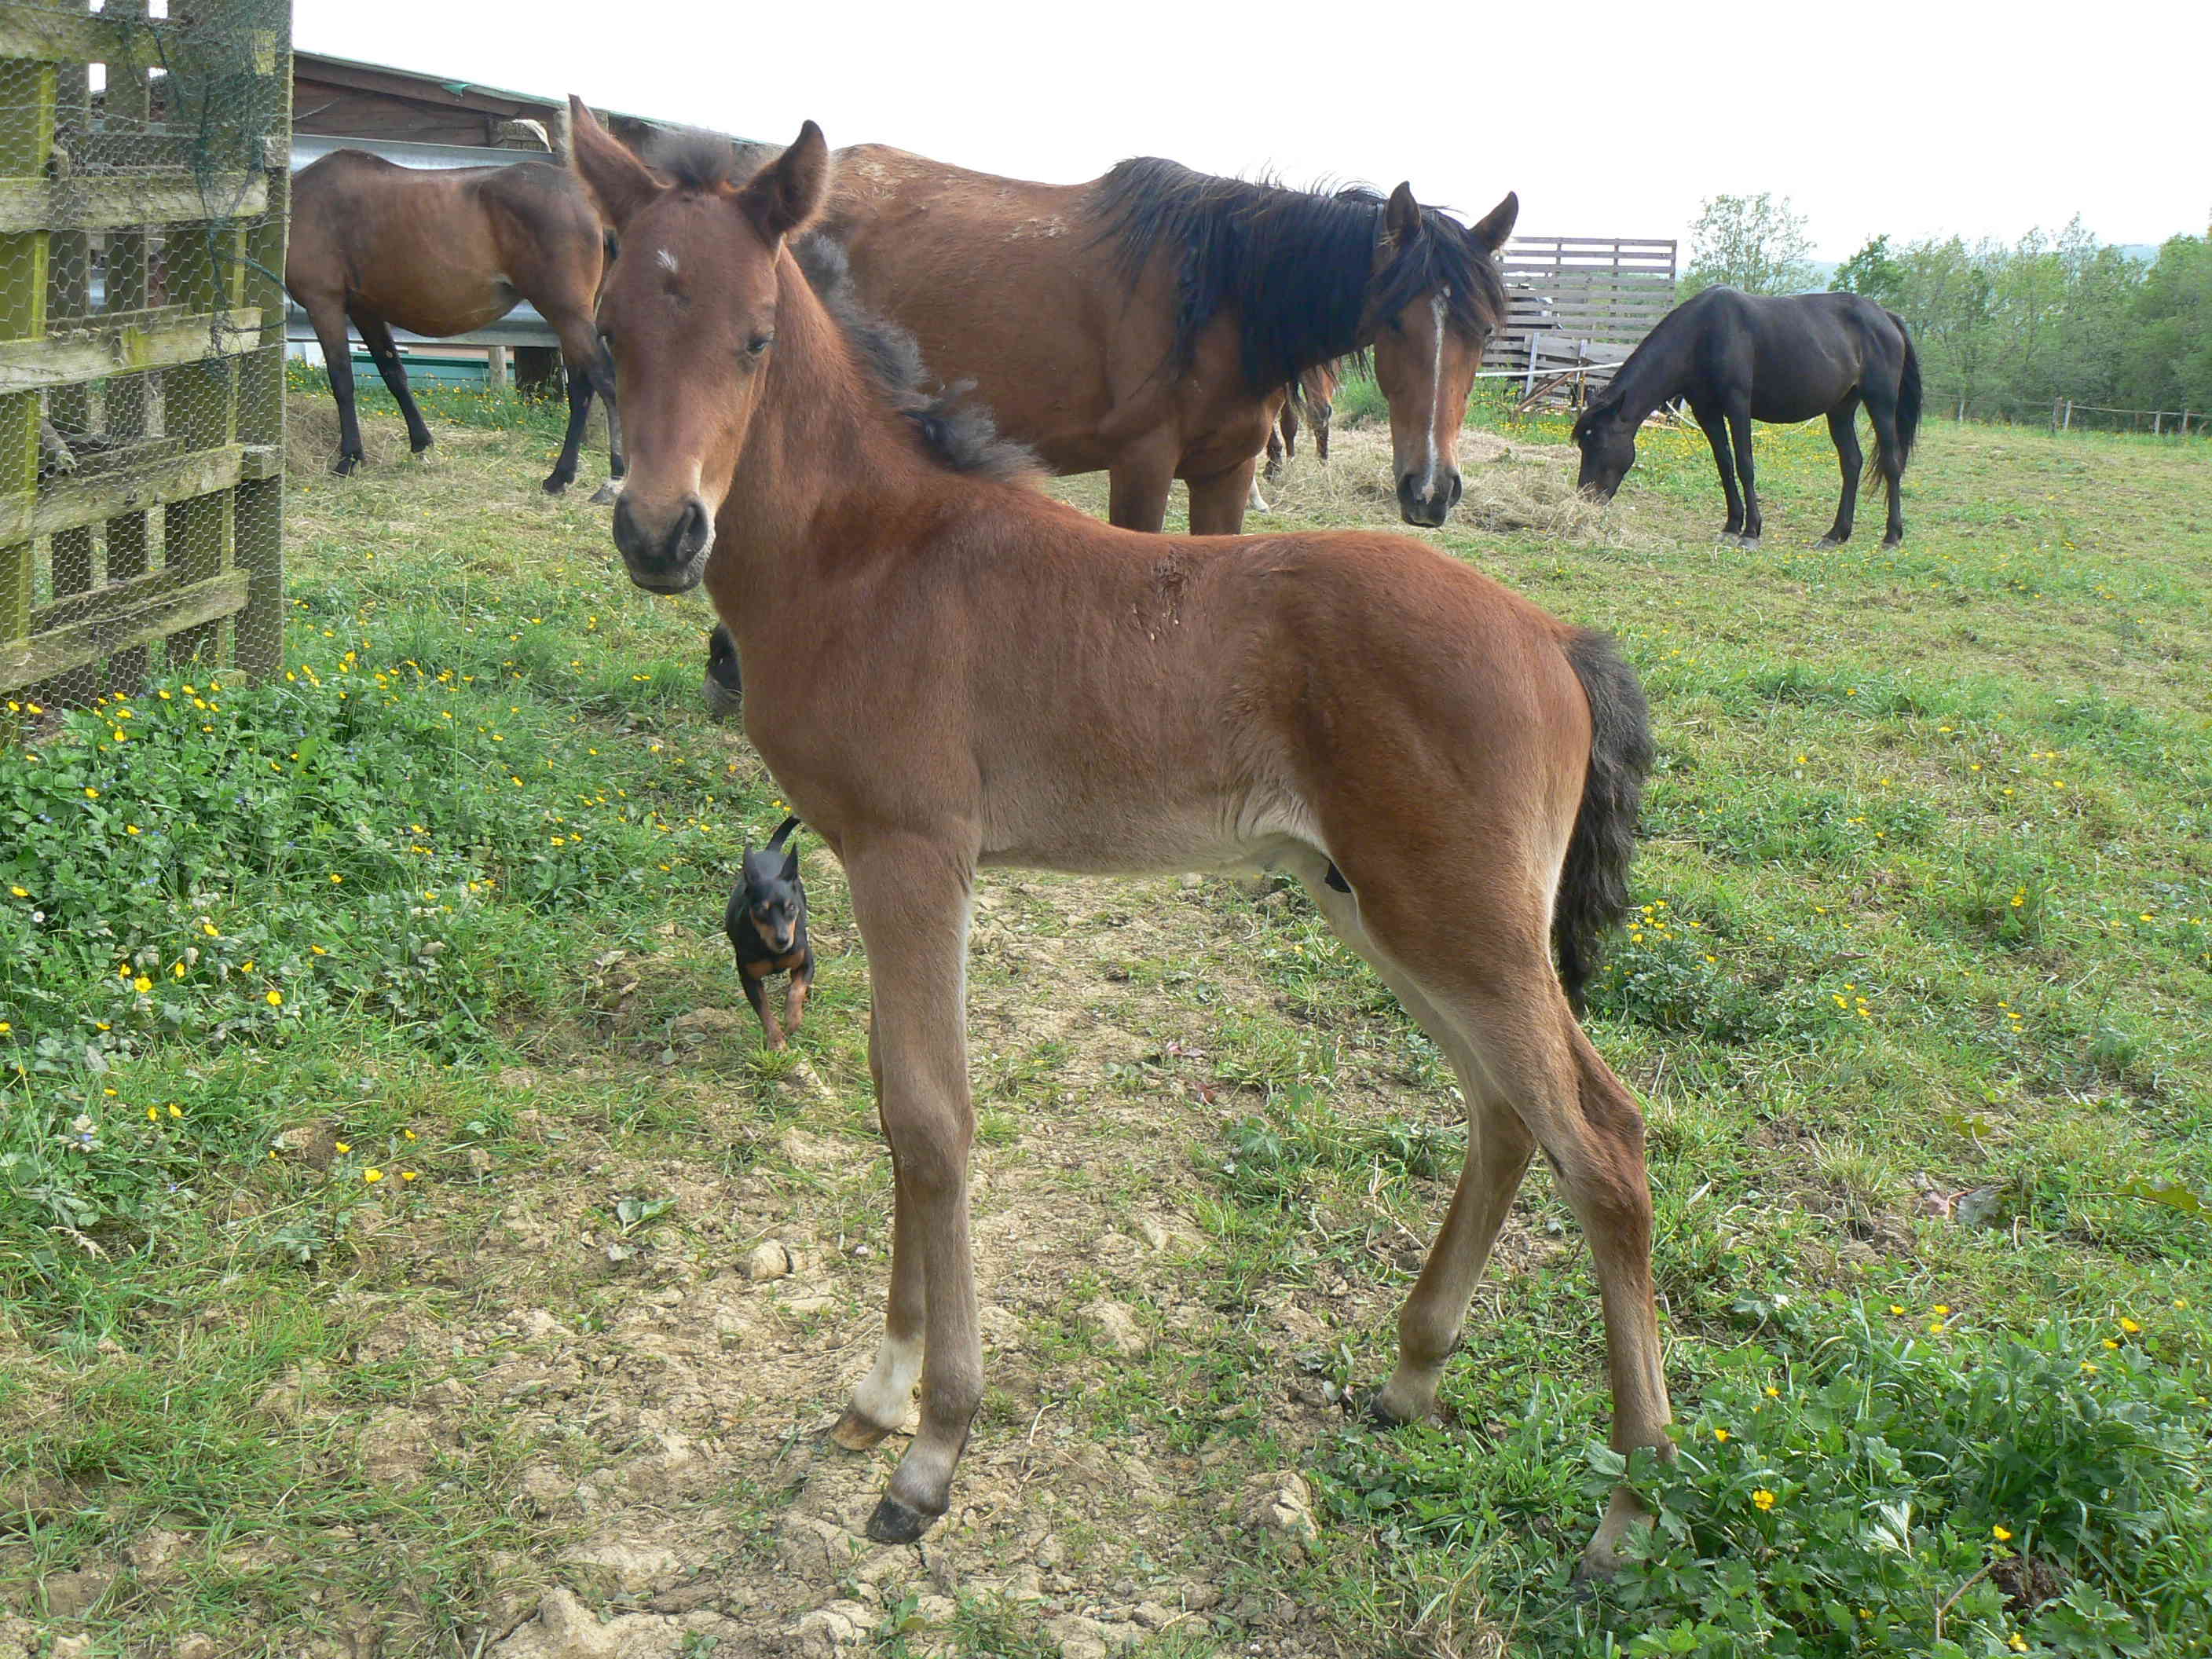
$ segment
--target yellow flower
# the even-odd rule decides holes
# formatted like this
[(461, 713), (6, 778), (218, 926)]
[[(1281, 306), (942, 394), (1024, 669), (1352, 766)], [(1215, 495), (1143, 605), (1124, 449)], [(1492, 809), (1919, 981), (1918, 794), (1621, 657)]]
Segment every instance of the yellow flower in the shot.
[(410, 1182), (417, 1179), (418, 1172), (412, 1170), (404, 1170), (400, 1172), (401, 1181)]
[(21, 898), (27, 898), (30, 896), (27, 890), (19, 885), (11, 885), (10, 890), (13, 896)]
[(2119, 1320), (2119, 1327), (2124, 1334), (2139, 1334), (2142, 1328), (2138, 1322), (2130, 1318), (2124, 1316)]
[(180, 1119), (184, 1115), (179, 1106), (171, 1102), (167, 1109), (171, 1117)]
[(1776, 1495), (1771, 1491), (1762, 1488), (1754, 1491), (1751, 1496), (1751, 1500), (1756, 1508), (1763, 1511), (1771, 1510), (1777, 1502)]
[(1779, 1390), (1778, 1387), (1771, 1384), (1765, 1387), (1764, 1391), (1766, 1397), (1771, 1398), (1779, 1398)]
[(372, 1167), (363, 1170), (362, 1176), (365, 1182), (373, 1184), (381, 1181), (384, 1177), (383, 1172), (380, 1169)]
[(2118, 1341), (2109, 1338), (2102, 1340), (2102, 1345), (2107, 1351), (2117, 1351), (2120, 1346)]
[(334, 1150), (340, 1154), (349, 1152), (351, 1148), (349, 1143), (341, 1142), (334, 1142)]
[(1927, 1328), (1927, 1333), (1934, 1336), (1944, 1334), (1947, 1329), (1947, 1324), (1941, 1320), (1929, 1322)]
[(2027, 1643), (2019, 1632), (2015, 1631), (2008, 1634), (2007, 1640), (2008, 1646), (2015, 1651), (2023, 1652), (2027, 1649)]
[(145, 975), (142, 975), (137, 976), (131, 981), (134, 990), (141, 994), (149, 993), (152, 988), (152, 981)]
[(2098, 1372), (2098, 1366), (2088, 1361), (2085, 1360), (2081, 1362), (2080, 1370), (2084, 1376), (2095, 1376)]
[(1902, 1316), (1905, 1314), (1906, 1310), (1902, 1305), (1892, 1304), (1889, 1308), (1890, 1314), (1893, 1316)]
[(4, 1034), (12, 1030), (12, 1024), (9, 1022), (0, 1020), (0, 1034)]
[(208, 937), (219, 939), (222, 936), (218, 930), (211, 921), (204, 921), (202, 925), (204, 933)]
[(2011, 1531), (2001, 1524), (1992, 1526), (1992, 1535), (1998, 1542), (2008, 1542), (2014, 1535)]
[(98, 799), (100, 792), (95, 787), (86, 787), (83, 793), (88, 799)]
[(416, 1134), (411, 1128), (403, 1129), (404, 1137), (407, 1141), (413, 1142), (417, 1139)]
[(309, 948), (312, 953), (318, 956), (326, 956), (328, 952), (325, 948), (317, 945), (311, 945)]
[(1729, 1437), (1729, 1431), (1723, 1428), (1717, 1428), (1713, 1431), (1714, 1437), (1717, 1443), (1725, 1443)]
[(158, 1108), (149, 1105), (146, 1109), (146, 1115), (149, 1121), (158, 1121), (160, 1114)]
[(1947, 1304), (1934, 1304), (1931, 1309), (1931, 1313), (1939, 1318), (1948, 1317), (1952, 1309)]

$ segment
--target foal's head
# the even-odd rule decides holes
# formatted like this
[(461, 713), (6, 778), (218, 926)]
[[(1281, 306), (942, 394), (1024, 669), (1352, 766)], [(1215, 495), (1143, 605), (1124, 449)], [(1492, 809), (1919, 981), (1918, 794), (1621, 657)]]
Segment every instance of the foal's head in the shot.
[(1572, 428), (1572, 439), (1581, 452), (1577, 489), (1600, 501), (1610, 501), (1635, 461), (1637, 422), (1627, 419), (1620, 404), (1602, 401), (1586, 409)]
[(1455, 448), (1474, 379), (1490, 336), (1504, 320), (1506, 295), (1492, 259), (1510, 235), (1518, 212), (1517, 195), (1509, 194), (1486, 218), (1468, 228), (1419, 205), (1408, 185), (1401, 184), (1384, 204), (1369, 305), (1375, 377), (1389, 404), (1398, 499), (1404, 520), (1424, 526), (1441, 526), (1462, 494)]
[(747, 178), (735, 179), (736, 155), (726, 144), (695, 141), (659, 159), (659, 177), (572, 98), (574, 162), (617, 226), (621, 250), (602, 288), (598, 313), (605, 373), (618, 382), (629, 471), (614, 518), (614, 538), (635, 583), (656, 592), (683, 592), (700, 582), (713, 544), (715, 523), (771, 368), (775, 348), (783, 245), (816, 213), (829, 186), (828, 147), (811, 120), (781, 156)]

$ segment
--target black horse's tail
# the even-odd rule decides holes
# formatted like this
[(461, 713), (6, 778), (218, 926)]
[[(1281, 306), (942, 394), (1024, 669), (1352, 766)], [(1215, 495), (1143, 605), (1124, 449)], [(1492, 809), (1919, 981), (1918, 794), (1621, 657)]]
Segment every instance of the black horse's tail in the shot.
[(1585, 987), (1599, 964), (1604, 937), (1629, 911), (1627, 872), (1635, 846), (1642, 793), (1654, 759), (1647, 704), (1638, 678), (1603, 635), (1580, 631), (1568, 642), (1567, 655), (1589, 705), (1593, 732), (1583, 796), (1570, 839), (1554, 908), (1553, 935), (1563, 987), (1577, 1017), (1583, 1011)]
[[(1921, 370), (1917, 353), (1904, 319), (1893, 312), (1885, 312), (1897, 329), (1903, 346), (1903, 362), (1895, 416), (1899, 443), (1898, 467), (1900, 475), (1908, 464), (1915, 444), (1923, 404)], [(1878, 465), (1882, 457), (1879, 435), (1870, 464)]]

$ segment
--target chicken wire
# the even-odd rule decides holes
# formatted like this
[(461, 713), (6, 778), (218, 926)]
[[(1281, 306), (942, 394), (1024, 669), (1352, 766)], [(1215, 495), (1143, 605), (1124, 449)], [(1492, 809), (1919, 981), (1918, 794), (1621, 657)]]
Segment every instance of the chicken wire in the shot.
[(0, 739), (35, 712), (85, 705), (186, 662), (228, 662), (264, 672), (281, 656), (283, 269), (289, 127), (290, 0), (0, 0)]

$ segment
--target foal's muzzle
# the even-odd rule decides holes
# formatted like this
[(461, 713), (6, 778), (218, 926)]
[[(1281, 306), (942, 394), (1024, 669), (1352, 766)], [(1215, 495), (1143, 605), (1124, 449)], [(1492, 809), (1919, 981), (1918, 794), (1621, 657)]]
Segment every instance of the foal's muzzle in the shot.
[(652, 592), (677, 593), (689, 591), (699, 584), (714, 538), (714, 521), (703, 501), (695, 495), (686, 498), (671, 522), (657, 525), (635, 507), (627, 493), (617, 502), (613, 517), (613, 536), (634, 582)]
[(1425, 527), (1437, 527), (1443, 524), (1464, 491), (1460, 472), (1455, 468), (1437, 472), (1425, 478), (1424, 474), (1409, 472), (1399, 478), (1397, 495), (1402, 518), (1407, 523)]

